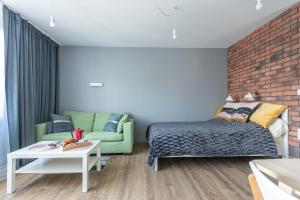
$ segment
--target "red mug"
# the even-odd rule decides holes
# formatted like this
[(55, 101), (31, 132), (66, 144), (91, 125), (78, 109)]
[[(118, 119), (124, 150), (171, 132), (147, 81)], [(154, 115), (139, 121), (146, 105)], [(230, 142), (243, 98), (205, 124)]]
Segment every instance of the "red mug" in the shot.
[(74, 135), (74, 139), (78, 140), (77, 141), (82, 139), (83, 137), (83, 135), (84, 131), (82, 129), (78, 128), (74, 130), (74, 134), (72, 135)]

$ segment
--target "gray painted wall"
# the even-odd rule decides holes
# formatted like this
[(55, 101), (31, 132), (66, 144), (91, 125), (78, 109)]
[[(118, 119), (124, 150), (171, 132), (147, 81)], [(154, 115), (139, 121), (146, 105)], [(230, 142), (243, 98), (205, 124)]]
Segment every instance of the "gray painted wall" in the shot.
[[(227, 61), (226, 54), (226, 49), (181, 49), (159, 48), (111, 48), (89, 47), (77, 47), (67, 46), (60, 48), (60, 75), (61, 79), (60, 96), (60, 103), (61, 111), (65, 110), (96, 111), (121, 112), (129, 112), (136, 121), (135, 137), (136, 141), (144, 141), (146, 128), (151, 122), (174, 121), (193, 121), (210, 119), (218, 106), (223, 102), (226, 95), (226, 65)], [(99, 81), (104, 83), (104, 87), (100, 88), (93, 88), (89, 87), (89, 83)]]

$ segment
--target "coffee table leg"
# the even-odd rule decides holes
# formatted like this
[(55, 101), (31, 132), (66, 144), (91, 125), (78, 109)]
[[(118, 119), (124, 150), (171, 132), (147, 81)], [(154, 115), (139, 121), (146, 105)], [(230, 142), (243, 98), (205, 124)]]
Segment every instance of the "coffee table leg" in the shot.
[(89, 179), (88, 163), (88, 156), (84, 156), (82, 159), (82, 192), (86, 192), (88, 191)]
[(12, 158), (8, 158), (7, 161), (7, 193), (11, 194), (11, 193), (15, 192), (16, 188), (15, 190), (15, 177), (16, 163), (16, 159)]
[(101, 171), (101, 158), (100, 145), (97, 149), (97, 156), (98, 162), (97, 160), (97, 165), (96, 168), (97, 166), (97, 171)]

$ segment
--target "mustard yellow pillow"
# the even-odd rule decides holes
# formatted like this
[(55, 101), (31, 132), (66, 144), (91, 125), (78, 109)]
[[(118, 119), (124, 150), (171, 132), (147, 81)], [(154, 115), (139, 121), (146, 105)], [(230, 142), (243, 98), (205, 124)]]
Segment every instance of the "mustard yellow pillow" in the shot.
[(268, 128), (284, 111), (287, 107), (288, 106), (283, 105), (279, 105), (267, 103), (263, 103), (252, 115), (250, 119), (250, 121), (254, 122), (264, 127), (264, 128)]
[(215, 113), (215, 118), (218, 118), (219, 114), (223, 109), (224, 105), (222, 105), (222, 107), (221, 105)]

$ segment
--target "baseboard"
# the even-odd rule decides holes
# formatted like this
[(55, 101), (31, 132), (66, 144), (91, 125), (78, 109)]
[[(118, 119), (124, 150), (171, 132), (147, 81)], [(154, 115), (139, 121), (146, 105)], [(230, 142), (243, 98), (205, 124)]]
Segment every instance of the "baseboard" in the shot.
[(2, 181), (6, 179), (6, 172), (7, 174), (6, 166), (2, 166), (1, 168), (0, 166), (0, 181)]

